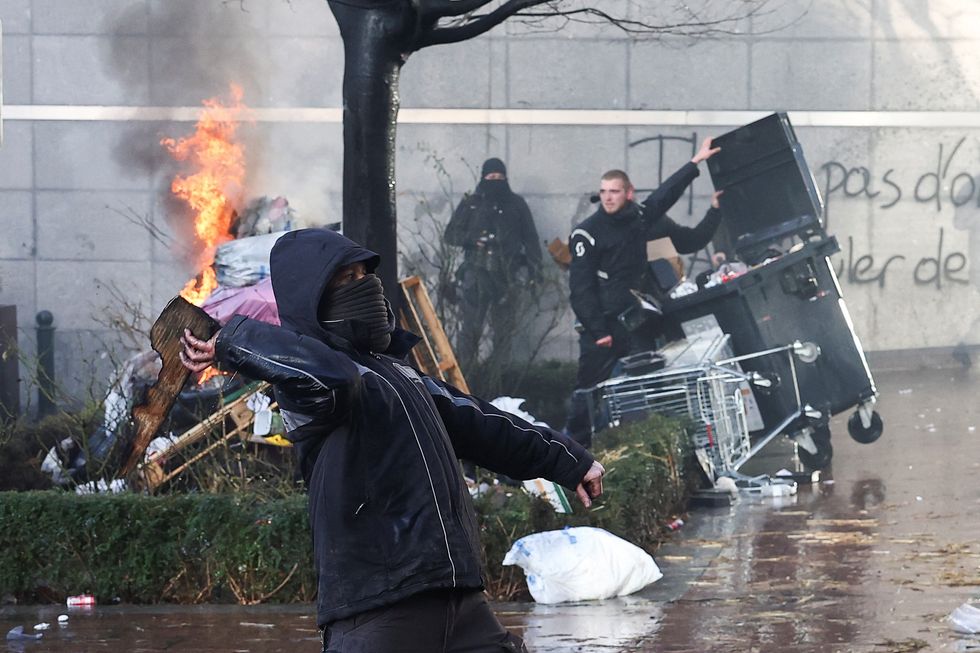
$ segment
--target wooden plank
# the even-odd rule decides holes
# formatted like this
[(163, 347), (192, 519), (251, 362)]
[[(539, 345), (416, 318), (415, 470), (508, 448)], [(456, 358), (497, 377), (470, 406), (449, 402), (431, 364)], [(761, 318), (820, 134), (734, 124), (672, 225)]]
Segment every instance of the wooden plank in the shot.
[(201, 309), (180, 297), (171, 300), (151, 327), (151, 346), (162, 358), (162, 367), (157, 380), (147, 393), (145, 402), (133, 408), (132, 415), (137, 429), (130, 452), (118, 475), (123, 478), (134, 469), (142, 458), (146, 448), (157, 432), (173, 405), (178, 394), (189, 376), (189, 372), (180, 361), (179, 356), (182, 347), (180, 341), (184, 328), (188, 328), (197, 337), (207, 341), (221, 326)]

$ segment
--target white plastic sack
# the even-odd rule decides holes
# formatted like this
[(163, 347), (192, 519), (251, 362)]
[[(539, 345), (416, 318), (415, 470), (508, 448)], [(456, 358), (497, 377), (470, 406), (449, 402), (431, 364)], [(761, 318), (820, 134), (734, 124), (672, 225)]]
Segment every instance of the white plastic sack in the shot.
[(606, 598), (631, 594), (662, 578), (662, 574), (652, 557), (640, 548), (602, 529), (590, 527), (569, 527), (559, 531), (548, 531), (525, 536), (514, 543), (504, 559), (503, 565), (518, 565), (524, 570), (529, 590), (535, 601), (545, 604)]
[(221, 286), (232, 287), (240, 287), (252, 285), (269, 276), (270, 257), (271, 249), (280, 236), (287, 232), (281, 231), (229, 241), (217, 246), (214, 263), (217, 281)]

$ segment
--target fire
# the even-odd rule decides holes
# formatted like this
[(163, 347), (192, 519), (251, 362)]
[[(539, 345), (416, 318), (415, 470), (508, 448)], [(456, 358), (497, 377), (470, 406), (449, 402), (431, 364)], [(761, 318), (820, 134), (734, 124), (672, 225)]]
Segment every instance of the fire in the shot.
[(160, 142), (176, 160), (188, 163), (193, 172), (187, 176), (177, 175), (171, 185), (171, 191), (186, 202), (194, 212), (195, 233), (204, 246), (197, 263), (201, 272), (198, 277), (189, 281), (180, 295), (198, 306), (208, 297), (217, 285), (216, 275), (212, 267), (216, 246), (232, 238), (230, 229), (235, 207), (242, 199), (245, 174), (244, 146), (235, 140), (240, 120), (247, 108), (242, 102), (242, 88), (233, 84), (230, 89), (232, 102), (226, 106), (217, 98), (206, 99), (194, 135), (179, 139), (165, 138)]

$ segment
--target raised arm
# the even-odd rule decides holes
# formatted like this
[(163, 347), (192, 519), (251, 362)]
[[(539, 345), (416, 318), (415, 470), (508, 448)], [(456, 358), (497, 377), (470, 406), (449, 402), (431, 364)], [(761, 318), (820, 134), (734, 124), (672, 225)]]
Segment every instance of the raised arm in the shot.
[(701, 221), (693, 228), (679, 225), (665, 215), (657, 224), (653, 225), (649, 233), (649, 238), (654, 239), (669, 236), (678, 253), (683, 254), (693, 253), (705, 247), (712, 239), (721, 221), (722, 215), (719, 206), (719, 198), (723, 191), (718, 191), (713, 194), (710, 207)]
[(651, 223), (660, 219), (680, 198), (694, 179), (700, 174), (698, 164), (716, 154), (721, 149), (712, 147), (712, 139), (709, 137), (704, 140), (701, 146), (689, 163), (684, 164), (681, 168), (667, 179), (649, 196), (642, 203), (645, 207), (644, 218)]
[(289, 330), (236, 315), (210, 341), (201, 341), (186, 331), (182, 339), (184, 346), (180, 359), (191, 371), (200, 371), (217, 361), (251, 378), (265, 380), (290, 395), (309, 393), (319, 394), (358, 382), (359, 374), (350, 358), (334, 350), (324, 343)]

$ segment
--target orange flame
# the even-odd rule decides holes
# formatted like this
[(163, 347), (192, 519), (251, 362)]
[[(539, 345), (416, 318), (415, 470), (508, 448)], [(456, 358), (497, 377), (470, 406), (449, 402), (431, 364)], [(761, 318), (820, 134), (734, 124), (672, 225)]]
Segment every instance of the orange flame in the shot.
[(197, 262), (201, 273), (186, 284), (180, 295), (198, 306), (208, 297), (217, 285), (216, 275), (212, 267), (216, 246), (231, 239), (230, 229), (235, 207), (241, 200), (245, 175), (244, 146), (235, 140), (240, 118), (247, 108), (242, 102), (243, 91), (240, 86), (231, 84), (232, 103), (224, 106), (218, 98), (206, 99), (193, 136), (179, 139), (165, 138), (160, 142), (177, 161), (187, 161), (194, 172), (188, 176), (176, 175), (171, 185), (172, 192), (186, 202), (194, 212), (195, 233), (204, 246)]

